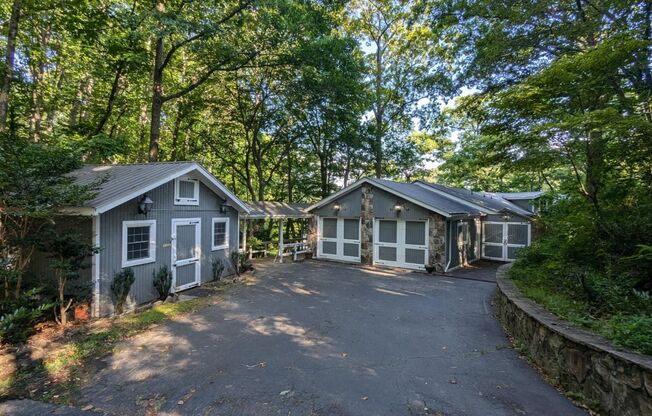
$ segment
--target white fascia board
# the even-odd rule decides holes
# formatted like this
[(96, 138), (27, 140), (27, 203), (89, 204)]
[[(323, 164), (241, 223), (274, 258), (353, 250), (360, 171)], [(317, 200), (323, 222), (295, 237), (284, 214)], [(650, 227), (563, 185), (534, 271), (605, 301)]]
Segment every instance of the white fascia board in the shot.
[(478, 209), (482, 212), (490, 214), (497, 214), (500, 212), (493, 209), (481, 206), (472, 202), (440, 190), (427, 184), (420, 181), (413, 182), (423, 188), (431, 191), (438, 194), (449, 198), (457, 202), (464, 204), (469, 205)]
[(250, 211), (241, 200), (234, 195), (211, 174), (200, 165), (194, 162), (193, 164), (170, 175), (148, 185), (138, 189), (122, 197), (95, 208), (95, 212), (100, 214), (108, 211), (145, 193), (175, 179), (196, 170), (200, 173), (203, 178), (222, 192), (238, 206), (243, 211), (247, 213)]

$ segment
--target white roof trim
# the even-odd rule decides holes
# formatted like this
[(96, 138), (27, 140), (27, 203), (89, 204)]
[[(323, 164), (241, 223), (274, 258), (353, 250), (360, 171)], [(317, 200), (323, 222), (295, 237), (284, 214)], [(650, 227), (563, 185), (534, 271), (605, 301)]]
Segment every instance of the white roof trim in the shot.
[(405, 200), (439, 214), (447, 218), (451, 217), (451, 214), (417, 200), (393, 189), (373, 180), (372, 178), (363, 178), (348, 187), (344, 188), (315, 204), (307, 208), (306, 211), (310, 211), (316, 208), (322, 207), (337, 198), (356, 189), (363, 184), (366, 183), (370, 184), (383, 190), (398, 196)]
[(233, 194), (207, 170), (197, 163), (193, 163), (185, 168), (178, 171), (153, 183), (133, 191), (122, 197), (99, 206), (95, 207), (95, 212), (99, 214), (106, 212), (145, 193), (179, 177), (187, 174), (193, 171), (198, 171), (205, 180), (225, 194), (227, 198), (232, 200), (244, 213), (249, 213), (249, 210), (243, 202)]
[(443, 196), (451, 198), (457, 202), (475, 207), (479, 209), (483, 212), (491, 214), (498, 214), (499, 211), (479, 205), (467, 200), (458, 197), (448, 193), (435, 188), (426, 183), (417, 180), (414, 184)]

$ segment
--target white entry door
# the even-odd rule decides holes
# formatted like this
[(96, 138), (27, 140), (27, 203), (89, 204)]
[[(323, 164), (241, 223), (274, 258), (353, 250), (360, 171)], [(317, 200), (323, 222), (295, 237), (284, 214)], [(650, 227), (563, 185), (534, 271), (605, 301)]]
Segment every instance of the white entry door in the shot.
[(382, 265), (415, 269), (424, 269), (425, 265), (428, 261), (428, 225), (427, 221), (392, 219), (375, 219), (374, 224), (374, 263)]
[(174, 291), (180, 291), (200, 284), (201, 232), (201, 218), (172, 219), (172, 234), (171, 238), (172, 244), (172, 286)]
[(322, 258), (349, 261), (356, 262), (360, 262), (360, 218), (336, 218), (320, 217), (319, 222), (319, 230), (318, 257)]
[(483, 257), (489, 259), (507, 261), (512, 261), (516, 259), (517, 252), (524, 247), (529, 246), (531, 241), (530, 227), (530, 223), (502, 222), (483, 222), (483, 232), (482, 243)]

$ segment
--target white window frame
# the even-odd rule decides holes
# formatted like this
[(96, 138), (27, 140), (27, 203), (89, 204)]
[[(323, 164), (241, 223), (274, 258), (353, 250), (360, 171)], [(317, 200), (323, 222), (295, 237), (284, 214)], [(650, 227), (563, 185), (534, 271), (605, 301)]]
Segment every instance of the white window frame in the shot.
[[(174, 205), (192, 205), (196, 206), (199, 205), (199, 180), (188, 176), (183, 176), (175, 179), (174, 186)], [(180, 181), (194, 182), (194, 198), (184, 198), (180, 197)]]
[[(122, 246), (122, 258), (121, 267), (123, 268), (145, 264), (155, 262), (156, 260), (156, 220), (137, 220), (133, 221), (122, 221), (122, 236), (121, 240)], [(149, 251), (149, 255), (147, 258), (143, 258), (130, 260), (127, 259), (127, 251), (128, 243), (127, 245), (128, 228), (135, 227), (143, 227), (148, 225), (150, 229), (149, 238), (150, 238)]]
[[(230, 222), (228, 217), (213, 217), (211, 224), (211, 243), (212, 251), (227, 249), (229, 246), (230, 233), (229, 232), (230, 226)], [(215, 231), (214, 233), (216, 223), (225, 223), (225, 244), (217, 246), (215, 244)]]

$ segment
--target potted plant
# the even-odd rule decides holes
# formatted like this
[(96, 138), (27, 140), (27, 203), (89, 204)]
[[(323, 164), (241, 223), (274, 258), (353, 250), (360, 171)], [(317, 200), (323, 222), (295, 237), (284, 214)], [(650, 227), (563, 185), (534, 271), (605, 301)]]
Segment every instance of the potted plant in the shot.
[(77, 320), (83, 321), (91, 319), (90, 318), (90, 306), (88, 302), (84, 302), (82, 303), (78, 303), (74, 308), (74, 319)]
[(426, 269), (427, 273), (431, 274), (433, 273), (435, 269), (435, 265), (430, 264), (426, 264), (425, 267), (425, 271)]

